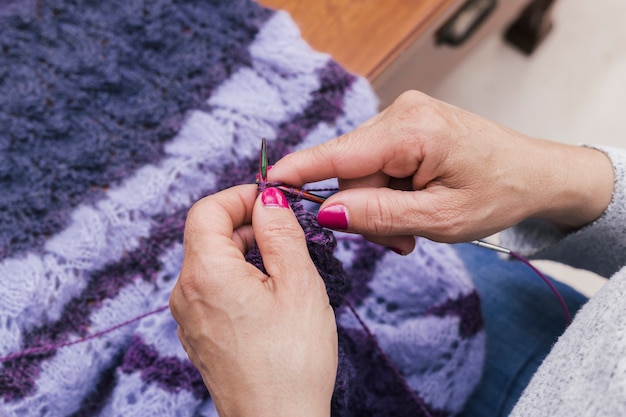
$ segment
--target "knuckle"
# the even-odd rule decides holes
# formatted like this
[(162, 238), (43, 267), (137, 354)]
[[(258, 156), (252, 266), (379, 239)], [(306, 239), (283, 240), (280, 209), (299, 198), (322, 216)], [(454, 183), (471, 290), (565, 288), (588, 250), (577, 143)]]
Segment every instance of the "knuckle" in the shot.
[(341, 169), (349, 157), (352, 153), (351, 149), (353, 145), (353, 141), (356, 137), (351, 133), (347, 133), (319, 146), (311, 148), (312, 156), (313, 160), (316, 161), (319, 166), (329, 166), (334, 173)]
[(304, 240), (304, 232), (301, 226), (294, 221), (292, 222), (269, 222), (261, 226), (259, 230), (260, 235), (270, 237), (272, 241), (283, 241)]
[(329, 158), (327, 149), (327, 145), (323, 144), (323, 145), (310, 148), (309, 153), (310, 151), (310, 156), (312, 160), (316, 161), (316, 163), (322, 163), (333, 162)]
[(193, 254), (186, 253), (178, 279), (175, 285), (171, 299), (177, 304), (187, 304), (199, 301), (204, 302), (219, 294), (228, 285), (229, 281), (222, 278), (228, 277), (238, 273), (236, 269), (230, 264), (225, 264), (218, 256), (214, 256), (203, 254), (199, 257)]
[(259, 236), (265, 241), (263, 248), (264, 252), (270, 255), (275, 255), (294, 254), (297, 249), (304, 245), (305, 237), (303, 229), (296, 223), (274, 223), (263, 224), (257, 232)]
[[(182, 303), (187, 303), (202, 298), (202, 294), (205, 290), (206, 284), (206, 280), (201, 280), (199, 276), (195, 274), (181, 272), (175, 287), (176, 292), (172, 294), (171, 303), (175, 304)], [(175, 294), (178, 297), (174, 297)]]
[(392, 234), (396, 220), (395, 210), (392, 209), (389, 204), (386, 204), (380, 196), (376, 196), (375, 198), (368, 200), (365, 209), (365, 226), (367, 230), (374, 232), (375, 235), (380, 235), (380, 236)]
[(409, 91), (400, 96), (397, 101), (396, 116), (399, 121), (403, 122), (401, 125), (404, 132), (410, 135), (414, 134), (418, 132), (423, 134), (425, 130), (434, 130), (443, 128), (449, 124), (447, 112), (443, 110), (440, 102), (422, 93), (415, 91)]
[(414, 90), (408, 90), (399, 95), (396, 99), (393, 104), (400, 107), (409, 106), (413, 106), (416, 104), (421, 103), (429, 97), (420, 91)]
[(207, 215), (212, 212), (216, 208), (214, 203), (210, 197), (206, 197), (194, 203), (190, 208), (187, 213), (185, 224), (185, 228), (193, 230), (197, 229), (206, 223), (206, 219), (211, 217)]

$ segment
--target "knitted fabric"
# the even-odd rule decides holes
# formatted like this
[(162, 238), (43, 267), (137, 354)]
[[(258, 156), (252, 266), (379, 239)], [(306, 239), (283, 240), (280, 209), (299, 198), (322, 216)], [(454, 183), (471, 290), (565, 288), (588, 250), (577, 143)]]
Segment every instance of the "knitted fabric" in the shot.
[[(352, 130), (376, 112), (376, 100), (367, 81), (347, 73), (327, 56), (309, 49), (288, 14), (270, 11), (249, 0), (210, 1), (136, 0), (87, 1), (19, 0), (0, 2), (0, 292), (0, 416), (115, 416), (119, 415), (216, 416), (208, 391), (178, 341), (175, 322), (166, 310), (102, 334), (98, 333), (165, 306), (182, 262), (182, 236), (187, 210), (197, 199), (236, 184), (254, 181), (261, 136), (267, 138), (270, 160)], [(334, 236), (308, 220), (302, 223), (323, 240), (309, 239), (319, 250), (312, 256), (336, 278), (326, 280), (338, 320), (341, 362), (332, 412), (336, 415), (451, 415), (460, 409), (480, 377), (485, 347), (478, 300), (465, 267), (452, 248), (418, 239), (416, 252), (404, 258), (361, 239), (339, 234), (335, 250)], [(72, 343), (90, 335), (97, 336), (80, 343)]]

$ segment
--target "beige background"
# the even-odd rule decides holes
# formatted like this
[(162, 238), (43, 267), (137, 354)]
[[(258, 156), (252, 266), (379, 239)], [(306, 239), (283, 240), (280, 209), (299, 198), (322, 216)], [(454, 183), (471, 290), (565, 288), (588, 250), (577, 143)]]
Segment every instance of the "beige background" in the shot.
[[(527, 134), (572, 144), (593, 143), (626, 148), (626, 0), (605, 0), (598, 2), (583, 0), (557, 0), (553, 13), (554, 28), (549, 36), (531, 57), (524, 56), (504, 43), (500, 36), (491, 36), (443, 81), (428, 93), (434, 96), (506, 125)], [(593, 294), (605, 281), (595, 275), (546, 262), (539, 262), (539, 266), (557, 278), (566, 281), (586, 294)]]

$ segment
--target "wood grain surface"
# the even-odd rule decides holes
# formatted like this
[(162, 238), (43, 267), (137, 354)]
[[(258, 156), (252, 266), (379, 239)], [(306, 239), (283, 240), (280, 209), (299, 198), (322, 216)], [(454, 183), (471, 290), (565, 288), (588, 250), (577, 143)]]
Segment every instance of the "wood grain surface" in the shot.
[(303, 38), (316, 50), (328, 53), (348, 70), (364, 76), (372, 80), (383, 71), (389, 63), (423, 32), (437, 15), (453, 4), (455, 0), (256, 0), (268, 8), (287, 10), (300, 28)]

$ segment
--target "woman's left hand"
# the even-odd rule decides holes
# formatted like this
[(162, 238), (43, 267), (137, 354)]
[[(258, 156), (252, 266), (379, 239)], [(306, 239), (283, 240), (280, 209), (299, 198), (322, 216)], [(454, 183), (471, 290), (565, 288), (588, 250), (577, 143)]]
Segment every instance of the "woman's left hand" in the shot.
[[(238, 186), (203, 199), (191, 208), (186, 222), (184, 259), (180, 276), (171, 294), (170, 302), (172, 313), (179, 324), (179, 337), (191, 360), (200, 371), (221, 416), (326, 416), (330, 414), (330, 404), (337, 368), (337, 332), (335, 318), (324, 285), (308, 253), (303, 232), (281, 191), (269, 187), (256, 199), (257, 186)], [(268, 276), (244, 260), (244, 254), (254, 243), (256, 238)]]

